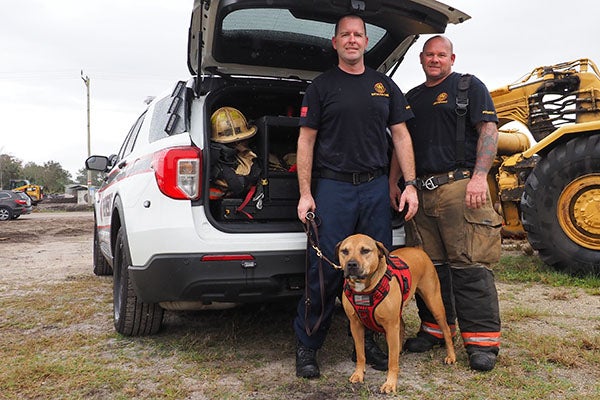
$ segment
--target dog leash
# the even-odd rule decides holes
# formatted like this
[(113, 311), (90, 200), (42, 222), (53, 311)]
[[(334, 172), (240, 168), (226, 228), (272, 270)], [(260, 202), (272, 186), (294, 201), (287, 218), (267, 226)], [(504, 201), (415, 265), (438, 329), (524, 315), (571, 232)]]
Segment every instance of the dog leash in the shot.
[[(323, 269), (322, 260), (325, 260), (336, 269), (341, 269), (341, 266), (337, 265), (324, 256), (319, 246), (318, 231), (318, 224), (314, 212), (308, 212), (305, 218), (304, 229), (307, 236), (306, 271), (305, 269), (305, 330), (308, 336), (312, 336), (320, 327), (324, 314), (324, 305), (325, 301), (324, 296), (325, 291), (324, 284)], [(310, 263), (308, 253), (309, 247), (315, 250), (316, 253), (319, 258), (318, 269), (320, 294), (321, 300), (321, 311), (318, 319), (314, 326), (310, 328), (308, 319), (311, 303), (309, 284), (309, 275)]]
[(306, 222), (304, 226), (305, 231), (307, 236), (309, 245), (315, 250), (317, 256), (322, 260), (324, 260), (328, 263), (335, 269), (343, 269), (341, 266), (336, 264), (324, 256), (319, 246), (318, 239), (318, 225), (316, 221), (316, 215), (312, 212), (308, 212), (305, 218)]

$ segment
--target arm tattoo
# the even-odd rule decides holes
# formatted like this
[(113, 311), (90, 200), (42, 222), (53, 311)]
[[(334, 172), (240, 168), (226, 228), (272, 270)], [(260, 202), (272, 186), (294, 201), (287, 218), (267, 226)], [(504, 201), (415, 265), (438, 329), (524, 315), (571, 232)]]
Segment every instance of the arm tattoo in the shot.
[(474, 172), (482, 172), (487, 174), (493, 163), (496, 156), (497, 151), (498, 133), (496, 124), (493, 122), (482, 122), (477, 125), (479, 136), (477, 147), (476, 163), (474, 168)]

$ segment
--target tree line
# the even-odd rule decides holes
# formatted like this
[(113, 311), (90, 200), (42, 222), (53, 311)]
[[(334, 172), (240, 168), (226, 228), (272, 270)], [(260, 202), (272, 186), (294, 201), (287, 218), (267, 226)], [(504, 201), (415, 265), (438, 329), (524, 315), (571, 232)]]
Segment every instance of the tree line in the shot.
[[(65, 192), (65, 186), (73, 184), (78, 184), (87, 185), (87, 170), (83, 168), (77, 171), (77, 176), (73, 178), (71, 173), (67, 171), (57, 161), (48, 161), (40, 165), (33, 162), (29, 162), (25, 163), (21, 160), (7, 154), (0, 154), (0, 188), (5, 189), (9, 189), (9, 184), (10, 180), (27, 180), (32, 184), (43, 186), (45, 194), (60, 194)], [(92, 171), (92, 185), (98, 187), (102, 182), (104, 175), (96, 171)]]

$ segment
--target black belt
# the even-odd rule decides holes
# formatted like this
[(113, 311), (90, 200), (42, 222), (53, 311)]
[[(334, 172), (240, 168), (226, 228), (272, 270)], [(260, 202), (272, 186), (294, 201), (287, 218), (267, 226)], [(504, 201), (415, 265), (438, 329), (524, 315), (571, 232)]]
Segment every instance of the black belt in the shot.
[(318, 178), (322, 178), (335, 180), (350, 183), (357, 185), (362, 183), (369, 182), (385, 174), (385, 168), (380, 168), (373, 171), (367, 172), (363, 172), (349, 173), (339, 172), (327, 169), (322, 169), (314, 172), (313, 175)]
[(433, 175), (421, 178), (417, 178), (417, 184), (418, 189), (434, 190), (438, 187), (447, 183), (469, 178), (471, 177), (471, 171), (467, 169), (460, 168), (446, 173)]

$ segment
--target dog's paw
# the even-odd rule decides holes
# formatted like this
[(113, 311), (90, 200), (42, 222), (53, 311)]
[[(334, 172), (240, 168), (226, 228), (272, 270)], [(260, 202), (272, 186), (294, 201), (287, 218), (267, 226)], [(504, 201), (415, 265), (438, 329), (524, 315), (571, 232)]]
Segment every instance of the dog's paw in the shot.
[(448, 356), (444, 359), (444, 363), (448, 365), (454, 364), (456, 361), (456, 357), (454, 356)]
[(351, 376), (349, 379), (349, 382), (354, 383), (363, 383), (364, 381), (364, 373), (360, 371), (355, 371)]
[(397, 386), (395, 381), (391, 381), (387, 380), (380, 388), (380, 392), (383, 393), (389, 394), (390, 393), (396, 393), (396, 386)]

